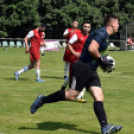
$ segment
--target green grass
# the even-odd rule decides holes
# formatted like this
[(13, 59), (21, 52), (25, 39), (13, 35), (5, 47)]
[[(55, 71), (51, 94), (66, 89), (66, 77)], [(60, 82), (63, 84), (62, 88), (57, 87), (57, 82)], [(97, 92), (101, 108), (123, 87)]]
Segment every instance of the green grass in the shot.
[[(93, 100), (86, 91), (86, 93), (84, 97), (88, 102), (84, 104), (72, 102), (61, 102), (49, 104), (45, 105), (41, 108), (32, 116), (30, 112), (30, 107), (32, 103), (36, 98), (38, 94), (48, 95), (60, 89), (63, 82), (63, 75), (64, 63), (62, 59), (63, 55), (63, 51), (55, 52), (45, 52), (45, 56), (41, 58), (41, 78), (47, 82), (45, 83), (39, 83), (35, 82), (36, 77), (35, 74), (35, 70), (29, 71), (21, 75), (19, 81), (15, 81), (14, 76), (14, 71), (19, 70), (26, 65), (29, 64), (29, 54), (24, 54), (24, 48), (8, 48), (6, 53), (3, 49), (4, 48), (0, 48), (0, 133), (7, 134), (72, 134), (100, 134), (100, 126), (94, 113), (93, 108)], [(98, 71), (102, 83), (102, 87), (105, 98), (104, 102), (109, 124), (122, 125), (123, 129), (118, 133), (123, 134), (132, 134), (134, 131), (133, 125), (134, 123), (134, 78), (134, 51), (109, 51), (109, 55), (115, 59), (116, 63), (115, 69), (111, 74), (103, 73), (99, 68)]]

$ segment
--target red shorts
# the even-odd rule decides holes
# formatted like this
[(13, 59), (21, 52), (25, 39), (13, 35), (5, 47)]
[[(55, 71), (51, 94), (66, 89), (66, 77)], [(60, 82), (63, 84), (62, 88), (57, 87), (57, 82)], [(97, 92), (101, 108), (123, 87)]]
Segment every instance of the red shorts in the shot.
[(39, 51), (30, 51), (30, 59), (31, 61), (38, 60), (40, 59), (40, 55)]
[(70, 64), (70, 58), (71, 52), (67, 49), (69, 48), (66, 48), (63, 58), (63, 59), (65, 62), (69, 62)]

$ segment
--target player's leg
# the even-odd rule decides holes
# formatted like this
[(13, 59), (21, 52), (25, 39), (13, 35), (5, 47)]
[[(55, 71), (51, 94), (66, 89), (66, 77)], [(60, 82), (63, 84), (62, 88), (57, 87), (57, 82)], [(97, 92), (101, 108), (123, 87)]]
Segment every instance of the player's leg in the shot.
[(15, 71), (14, 73), (16, 81), (18, 81), (20, 74), (25, 72), (33, 68), (34, 68), (34, 63), (33, 56), (30, 52), (30, 65), (25, 66), (21, 69), (19, 71)]
[(70, 63), (69, 62), (65, 62), (64, 67), (64, 78), (65, 80), (68, 76), (69, 67)]
[(71, 101), (75, 99), (79, 93), (80, 92), (72, 89), (70, 89), (66, 91), (60, 90), (47, 96), (41, 95), (38, 96), (36, 100), (35, 100), (31, 106), (31, 113), (34, 114), (37, 110), (39, 108), (45, 104), (47, 103), (51, 103), (61, 101)]
[(70, 79), (69, 77), (66, 77), (63, 84), (61, 88), (61, 90), (65, 90), (69, 83)]
[(79, 94), (77, 97), (76, 102), (86, 103), (88, 101), (84, 99), (83, 99), (86, 89), (84, 87), (83, 89)]
[(36, 67), (35, 71), (36, 75), (36, 81), (39, 82), (46, 82), (44, 81), (40, 78), (40, 67), (41, 63), (40, 59), (39, 59), (35, 61), (35, 65)]
[(104, 99), (102, 91), (103, 90), (99, 87), (95, 86), (91, 86), (88, 91), (89, 91), (89, 92), (94, 99), (94, 111), (100, 123), (101, 127), (102, 134), (109, 134), (117, 132), (123, 127), (121, 126), (117, 126), (109, 125), (107, 121), (107, 118), (105, 110), (103, 104), (103, 97)]
[(33, 68), (34, 68), (34, 62), (31, 62), (30, 65), (28, 65), (24, 67), (18, 71), (16, 71), (14, 72), (15, 78), (18, 82), (18, 80), (20, 75), (21, 74)]
[(69, 68), (70, 62), (70, 52), (68, 48), (66, 48), (64, 53), (63, 60), (65, 62), (64, 67), (64, 80), (68, 75)]
[[(83, 98), (84, 94), (86, 89), (84, 87), (83, 89), (79, 94), (76, 99), (76, 102), (85, 103), (88, 101), (84, 99)], [(70, 63), (69, 74), (70, 80), (72, 76), (72, 68), (73, 64), (77, 61), (74, 60), (74, 61)]]
[(64, 82), (61, 88), (61, 90), (65, 90), (68, 85), (70, 80), (71, 80), (72, 74), (72, 67), (74, 63), (75, 62), (70, 62), (69, 69), (69, 77), (66, 77)]
[[(83, 71), (80, 71), (78, 70), (82, 68), (80, 67), (76, 64), (76, 66), (74, 63), (73, 68), (74, 68), (73, 71), (72, 78), (69, 84), (69, 90), (65, 91), (64, 90), (60, 90), (54, 93), (47, 96), (39, 95), (36, 100), (35, 100), (31, 106), (31, 113), (34, 114), (37, 110), (40, 107), (44, 104), (46, 103), (50, 103), (60, 101), (64, 101), (66, 100), (71, 101), (75, 99), (78, 95), (81, 90), (82, 90), (85, 85), (86, 81), (84, 80), (83, 82), (83, 78), (85, 78), (85, 73), (84, 75)], [(77, 82), (77, 80), (79, 80), (82, 82)], [(86, 73), (85, 70), (84, 72)]]
[(44, 56), (44, 46), (40, 46), (41, 55)]
[[(84, 94), (86, 90), (84, 87), (83, 89), (79, 94), (77, 97), (76, 102), (86, 103), (88, 101), (84, 99), (83, 98)], [(61, 90), (65, 90), (68, 84), (69, 84), (70, 78), (71, 77), (67, 77), (64, 82), (61, 88)]]

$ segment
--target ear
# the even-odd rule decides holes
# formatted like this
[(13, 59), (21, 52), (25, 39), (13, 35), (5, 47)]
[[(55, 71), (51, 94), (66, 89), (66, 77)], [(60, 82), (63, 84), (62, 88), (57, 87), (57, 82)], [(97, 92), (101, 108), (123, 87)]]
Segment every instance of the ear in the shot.
[(114, 22), (110, 25), (113, 27), (114, 27), (115, 23)]

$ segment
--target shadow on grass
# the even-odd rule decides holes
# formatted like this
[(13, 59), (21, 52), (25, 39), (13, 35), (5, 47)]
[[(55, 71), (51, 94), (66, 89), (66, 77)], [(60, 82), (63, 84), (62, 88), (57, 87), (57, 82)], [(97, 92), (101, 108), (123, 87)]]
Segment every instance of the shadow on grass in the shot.
[[(16, 77), (11, 77), (13, 78), (4, 78), (7, 80), (11, 80), (9, 81), (13, 80), (11, 81), (16, 81), (15, 78)], [(30, 79), (24, 78), (19, 78), (19, 81), (28, 81)]]
[(46, 78), (59, 79), (63, 79), (64, 81), (63, 77), (51, 76), (41, 76), (41, 78), (45, 79)]
[(73, 124), (66, 123), (60, 122), (53, 122), (47, 121), (49, 122), (45, 122), (39, 123), (37, 124), (37, 128), (22, 127), (18, 128), (21, 130), (28, 129), (34, 129), (32, 130), (36, 129), (39, 130), (37, 129), (42, 130), (44, 130), (49, 131), (47, 130), (51, 131), (54, 131), (60, 129), (74, 130), (77, 131), (84, 133), (97, 134), (101, 134), (96, 132), (90, 131), (89, 131), (77, 128), (77, 125)]

